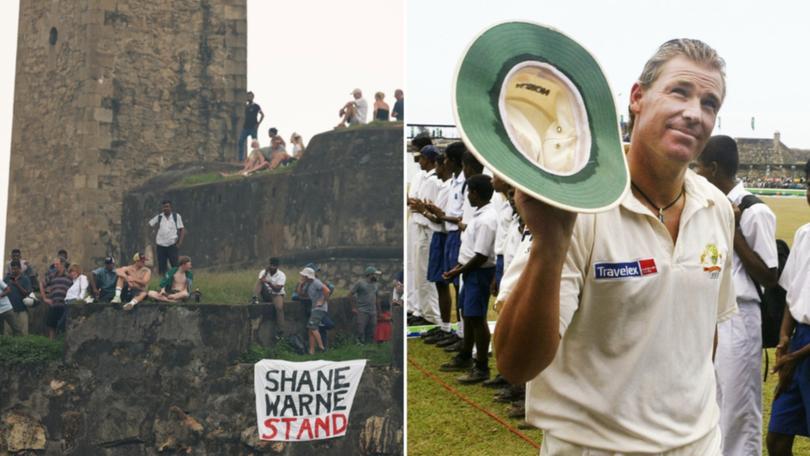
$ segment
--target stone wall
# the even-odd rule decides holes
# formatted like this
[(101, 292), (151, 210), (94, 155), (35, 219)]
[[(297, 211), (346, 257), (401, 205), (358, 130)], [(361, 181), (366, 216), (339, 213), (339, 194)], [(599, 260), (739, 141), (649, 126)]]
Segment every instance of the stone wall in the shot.
[[(31, 368), (0, 369), (0, 456), (21, 449), (38, 450), (37, 454), (58, 455), (144, 455), (161, 453), (213, 455), (266, 453), (288, 455), (319, 454), (402, 455), (403, 381), (401, 341), (396, 348), (393, 365), (366, 366), (352, 409), (346, 437), (310, 443), (293, 444), (260, 442), (257, 438), (252, 365), (239, 363), (239, 357), (252, 344), (273, 345), (276, 327), (271, 306), (243, 306), (143, 304), (130, 313), (106, 305), (82, 305), (72, 308), (66, 335), (65, 361)], [(335, 333), (349, 331), (351, 311), (346, 300), (331, 300), (329, 310), (336, 323)], [(304, 331), (305, 310), (292, 307), (286, 316), (290, 324), (288, 333)], [(402, 340), (401, 329), (395, 336)], [(401, 328), (401, 317), (395, 323)]]
[(12, 135), (6, 251), (19, 245), (30, 260), (41, 265), (60, 248), (67, 248), (72, 257), (91, 264), (119, 249), (123, 194), (174, 163), (198, 160), (221, 160), (234, 154), (246, 83), (246, 0), (174, 0), (155, 2), (128, 0), (97, 0), (61, 2), (21, 0)]
[(252, 177), (217, 181), (203, 185), (175, 186), (188, 176), (212, 173), (215, 169), (207, 165), (180, 166), (154, 178), (127, 194), (124, 201), (123, 236), (121, 258), (127, 258), (137, 249), (153, 249), (155, 232), (146, 222), (159, 212), (161, 200), (168, 198), (183, 219), (188, 231), (180, 253), (191, 256), (197, 268), (231, 268), (239, 266), (262, 266), (269, 256), (279, 256), (285, 264), (301, 265), (313, 261), (327, 268), (330, 277), (362, 273), (356, 269), (372, 263), (392, 274), (402, 269), (402, 224), (403, 204), (402, 181), (402, 126), (398, 122), (319, 134), (312, 139), (303, 158), (290, 171), (279, 173), (260, 173)]

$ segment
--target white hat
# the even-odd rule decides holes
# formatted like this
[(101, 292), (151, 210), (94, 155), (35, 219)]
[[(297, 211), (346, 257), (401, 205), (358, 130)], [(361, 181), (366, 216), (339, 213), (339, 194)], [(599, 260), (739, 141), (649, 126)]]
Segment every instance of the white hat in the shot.
[(308, 267), (306, 267), (300, 271), (300, 275), (310, 279), (314, 279), (315, 277), (315, 273), (313, 269)]

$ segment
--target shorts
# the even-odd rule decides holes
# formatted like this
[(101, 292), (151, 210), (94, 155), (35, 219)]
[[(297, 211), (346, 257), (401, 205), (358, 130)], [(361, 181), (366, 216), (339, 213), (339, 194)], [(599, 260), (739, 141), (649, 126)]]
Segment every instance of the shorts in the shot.
[(500, 254), (496, 256), (495, 275), (495, 282), (499, 288), (504, 272), (504, 255)]
[(310, 315), (309, 319), (307, 323), (307, 329), (314, 330), (318, 330), (319, 326), (321, 322), (327, 314), (327, 312), (322, 310), (316, 309), (312, 309)]
[[(773, 401), (768, 431), (788, 435), (795, 435), (810, 436), (810, 396), (810, 357), (806, 357), (798, 362), (790, 385), (787, 390), (782, 393)], [(803, 324), (798, 324), (790, 343), (790, 351), (793, 352), (810, 343), (810, 326)]]
[(143, 290), (135, 288), (129, 288), (128, 291), (129, 295), (129, 299), (133, 299), (140, 294), (144, 292)]
[(261, 289), (261, 296), (262, 302), (267, 303), (272, 302), (275, 296), (280, 296), (284, 297), (286, 295), (283, 293), (275, 293), (272, 289), (267, 283), (263, 283)]
[(46, 326), (53, 329), (64, 328), (64, 319), (66, 308), (65, 306), (49, 306), (46, 317)]
[[(458, 264), (458, 258), (461, 241), (460, 236), (461, 230), (456, 230), (447, 232), (447, 237), (445, 243), (444, 271), (448, 271)], [(459, 282), (458, 277), (453, 277), (452, 283), (458, 288)]]
[(444, 251), (447, 235), (446, 233), (438, 232), (434, 232), (432, 236), (429, 248), (429, 255), (427, 271), (427, 279), (429, 282), (447, 284), (442, 275), (442, 273), (448, 270), (444, 268)]
[(463, 285), (459, 295), (459, 299), (462, 316), (466, 318), (475, 317), (486, 317), (488, 305), (490, 297), (490, 287), (495, 274), (495, 267), (479, 268), (463, 274)]

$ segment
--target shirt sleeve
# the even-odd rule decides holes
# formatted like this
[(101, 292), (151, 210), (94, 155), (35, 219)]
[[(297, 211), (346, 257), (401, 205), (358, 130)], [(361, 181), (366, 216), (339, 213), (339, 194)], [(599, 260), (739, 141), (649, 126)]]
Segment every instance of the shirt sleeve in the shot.
[(149, 223), (148, 221), (149, 226), (153, 227), (158, 223), (159, 215), (156, 215), (156, 216), (149, 220)]
[(79, 276), (79, 298), (83, 297), (87, 294), (87, 290), (89, 286), (89, 282), (87, 277), (85, 277), (87, 276), (83, 274)]
[(768, 268), (774, 268), (778, 267), (778, 254), (776, 248), (775, 238), (776, 218), (772, 211), (765, 204), (757, 204), (752, 206), (743, 213), (740, 221), (740, 225), (742, 233), (749, 246), (758, 254)]
[(505, 302), (516, 284), (526, 265), (528, 259), (532, 241), (530, 236), (526, 236), (520, 243), (516, 250), (514, 257), (505, 271), (501, 280), (498, 294), (496, 298), (496, 302)]
[(797, 294), (801, 292), (804, 283), (801, 279), (801, 266), (803, 262), (801, 257), (804, 251), (810, 248), (810, 245), (807, 245), (808, 239), (807, 235), (810, 231), (810, 224), (800, 229), (795, 233), (791, 251), (786, 261), (786, 263), (779, 279), (779, 284), (786, 292), (786, 300), (789, 307), (798, 300)]
[(720, 285), (717, 309), (717, 324), (728, 319), (737, 312), (736, 293), (733, 286), (733, 261), (734, 218), (729, 201), (721, 199), (728, 208), (727, 210), (723, 209), (726, 213), (726, 232), (727, 244), (729, 247), (721, 273), (721, 281)]
[(475, 253), (483, 255), (489, 258), (494, 258), (494, 248), (497, 229), (497, 218), (488, 218), (485, 223), (482, 223), (476, 227), (475, 237), (473, 246), (473, 250)]
[(180, 229), (184, 229), (184, 226), (181, 215), (179, 214), (177, 214), (177, 221), (176, 226), (178, 230)]
[(559, 314), (560, 322), (559, 329), (561, 338), (563, 337), (575, 314), (579, 307), (581, 292), (585, 282), (585, 278), (589, 267), (588, 262), (594, 241), (596, 221), (594, 215), (579, 214), (576, 221), (571, 241), (561, 274), (560, 285), (560, 310)]

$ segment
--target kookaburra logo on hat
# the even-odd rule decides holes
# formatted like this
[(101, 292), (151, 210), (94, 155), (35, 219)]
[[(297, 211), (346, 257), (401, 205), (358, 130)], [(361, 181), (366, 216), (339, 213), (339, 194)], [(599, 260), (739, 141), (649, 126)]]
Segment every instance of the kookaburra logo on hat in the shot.
[(525, 22), (508, 22), (493, 26), (482, 33), (469, 45), (458, 66), (453, 91), (453, 108), (459, 130), (470, 151), (486, 166), (513, 186), (546, 203), (574, 212), (600, 212), (616, 206), (629, 188), (629, 172), (626, 164), (612, 92), (598, 64), (585, 49), (569, 37), (549, 27)]

